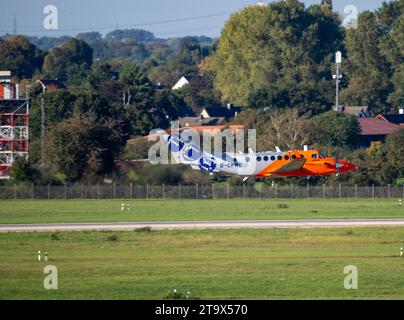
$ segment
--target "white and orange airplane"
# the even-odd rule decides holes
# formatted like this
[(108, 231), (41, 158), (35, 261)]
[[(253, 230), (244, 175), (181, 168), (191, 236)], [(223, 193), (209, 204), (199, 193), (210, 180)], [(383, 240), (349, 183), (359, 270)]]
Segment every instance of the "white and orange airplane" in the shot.
[(255, 153), (251, 149), (249, 153), (223, 153), (217, 154), (204, 152), (194, 145), (186, 142), (175, 136), (171, 135), (165, 135), (164, 138), (173, 157), (176, 163), (190, 165), (193, 169), (204, 171), (211, 173), (222, 173), (232, 175), (242, 176), (246, 180), (251, 177), (261, 178), (307, 177), (312, 176), (337, 175), (356, 170), (356, 166), (346, 161), (327, 156), (315, 150), (309, 150), (305, 145), (304, 150), (297, 150), (282, 152), (278, 147), (276, 152), (263, 152)]

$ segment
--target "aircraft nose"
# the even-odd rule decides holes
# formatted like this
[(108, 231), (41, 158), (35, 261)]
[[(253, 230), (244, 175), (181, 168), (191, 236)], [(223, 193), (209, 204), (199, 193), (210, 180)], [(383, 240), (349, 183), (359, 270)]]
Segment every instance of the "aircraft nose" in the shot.
[(342, 160), (338, 160), (337, 165), (337, 169), (338, 167), (340, 172), (345, 172), (356, 171), (357, 169), (357, 167), (353, 164), (349, 162)]

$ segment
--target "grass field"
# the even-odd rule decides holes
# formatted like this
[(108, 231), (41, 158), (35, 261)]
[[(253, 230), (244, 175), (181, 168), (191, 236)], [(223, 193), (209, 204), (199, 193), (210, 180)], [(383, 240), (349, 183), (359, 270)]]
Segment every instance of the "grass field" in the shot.
[[(105, 232), (45, 233), (18, 233), (0, 234), (0, 299), (163, 299), (170, 290), (190, 291), (193, 298), (216, 299), (404, 299), (404, 258), (399, 258), (399, 249), (404, 241), (404, 228), (370, 229), (322, 229), (314, 230), (298, 229), (292, 230), (278, 229), (248, 230), (204, 230), (133, 232), (109, 233)], [(37, 250), (48, 251), (50, 259), (48, 263), (58, 267), (58, 290), (45, 290), (43, 286), (45, 262), (37, 262)], [(345, 275), (342, 270), (348, 265), (355, 265), (359, 271), (359, 290), (346, 290), (343, 286)]]
[(351, 200), (343, 199), (339, 200), (289, 199), (241, 200), (174, 200), (124, 201), (131, 204), (129, 211), (121, 211), (121, 200), (87, 200), (83, 201), (75, 200), (36, 200), (0, 201), (0, 224), (19, 223), (94, 222), (143, 221), (177, 221), (249, 219), (306, 219), (311, 218), (315, 219), (324, 218), (404, 218), (404, 206), (398, 206), (398, 201), (393, 199), (389, 200)]

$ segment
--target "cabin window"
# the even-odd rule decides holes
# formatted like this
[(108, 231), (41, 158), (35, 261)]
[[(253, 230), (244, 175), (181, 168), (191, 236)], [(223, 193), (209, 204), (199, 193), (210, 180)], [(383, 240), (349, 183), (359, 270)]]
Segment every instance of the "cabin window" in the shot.
[(314, 159), (318, 159), (318, 155), (316, 154), (312, 154), (312, 158)]
[(246, 157), (245, 160), (246, 162), (250, 162), (250, 157)]
[(297, 158), (296, 155), (292, 155), (292, 159), (295, 160)]
[(282, 160), (282, 156), (278, 156), (277, 158), (278, 160)]
[(271, 161), (275, 161), (276, 159), (276, 157), (274, 156), (272, 156), (270, 157)]
[(265, 159), (263, 160), (267, 162), (269, 160), (268, 156), (266, 156), (262, 159)]
[(289, 156), (287, 155), (283, 158), (285, 158), (285, 160), (289, 160)]
[(257, 161), (259, 162), (263, 159), (261, 157), (257, 157)]

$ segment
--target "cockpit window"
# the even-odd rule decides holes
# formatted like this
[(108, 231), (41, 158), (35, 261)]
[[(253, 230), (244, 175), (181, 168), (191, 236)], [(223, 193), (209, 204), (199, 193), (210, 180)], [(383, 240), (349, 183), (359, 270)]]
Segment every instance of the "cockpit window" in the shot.
[(320, 154), (320, 158), (328, 158), (328, 156), (323, 154)]
[(312, 158), (314, 159), (318, 159), (318, 154), (312, 154)]

